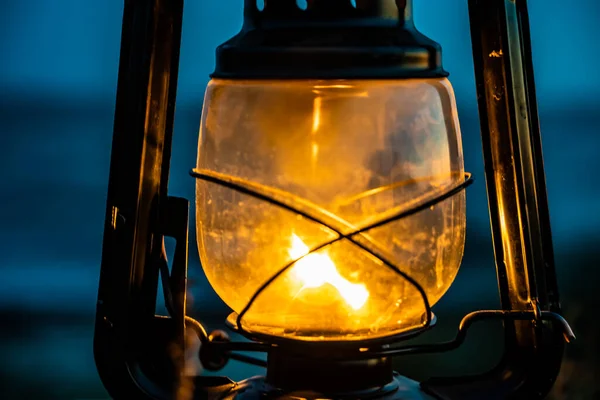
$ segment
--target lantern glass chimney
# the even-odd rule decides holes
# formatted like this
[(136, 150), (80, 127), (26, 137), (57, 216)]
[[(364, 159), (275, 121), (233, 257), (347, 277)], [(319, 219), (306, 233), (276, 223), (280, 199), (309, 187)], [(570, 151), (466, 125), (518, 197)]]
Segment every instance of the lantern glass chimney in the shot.
[[(216, 292), (235, 312), (240, 313), (263, 284), (294, 259), (295, 263), (264, 289), (244, 315), (243, 326), (248, 332), (308, 341), (355, 341), (399, 334), (422, 326), (426, 309), (417, 287), (349, 240), (334, 240), (340, 235), (356, 231), (403, 209), (409, 209), (437, 197), (464, 180), (462, 145), (453, 91), (447, 78), (382, 80), (211, 80), (206, 93), (199, 138), (197, 169), (254, 188), (304, 212), (300, 213), (215, 183), (196, 179), (196, 220), (198, 244), (203, 269)], [(358, 242), (381, 253), (422, 286), (431, 305), (438, 301), (453, 282), (462, 258), (465, 236), (465, 195), (463, 191), (425, 210), (353, 236)]]

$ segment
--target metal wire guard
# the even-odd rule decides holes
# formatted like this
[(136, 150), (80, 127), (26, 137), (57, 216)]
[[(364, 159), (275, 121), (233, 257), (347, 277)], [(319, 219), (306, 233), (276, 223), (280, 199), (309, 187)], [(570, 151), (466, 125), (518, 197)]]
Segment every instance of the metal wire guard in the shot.
[[(343, 239), (347, 239), (382, 260), (386, 266), (413, 284), (421, 293), (426, 310), (426, 320), (417, 333), (424, 331), (430, 326), (433, 316), (430, 305), (422, 287), (413, 279), (388, 262), (353, 240), (352, 236), (358, 235), (368, 230), (413, 214), (432, 206), (462, 191), (473, 182), (471, 175), (466, 173), (463, 181), (451, 186), (442, 194), (404, 209), (389, 213), (385, 217), (343, 234), (337, 229), (326, 224), (316, 215), (293, 204), (283, 196), (283, 192), (234, 177), (205, 170), (193, 169), (190, 173), (193, 177), (217, 184), (268, 202), (303, 216), (313, 221), (327, 226), (338, 234), (337, 238), (313, 248), (308, 254)], [(365, 347), (366, 341), (356, 342), (361, 347), (343, 355), (344, 359), (365, 359), (379, 357), (390, 357), (403, 355), (442, 352), (456, 349), (464, 342), (468, 329), (474, 322), (493, 319), (505, 321), (512, 320), (529, 320), (537, 322), (550, 321), (558, 325), (562, 331), (565, 341), (570, 342), (576, 338), (568, 323), (561, 315), (533, 307), (534, 311), (490, 310), (475, 311), (465, 316), (461, 322), (456, 337), (450, 341), (439, 343), (398, 347), (390, 347), (386, 344), (381, 346), (375, 343), (370, 347)], [(255, 352), (268, 352), (274, 344), (269, 342), (211, 342), (201, 324), (189, 317), (186, 318), (188, 326), (196, 331), (204, 346), (209, 346), (214, 350), (233, 359), (252, 364), (265, 367), (266, 361), (235, 353), (236, 351)], [(244, 309), (237, 317), (236, 323), (240, 333), (250, 336), (242, 327), (241, 320), (261, 292), (279, 276), (294, 265), (298, 258), (285, 266), (262, 285), (255, 293)], [(394, 337), (387, 338), (387, 343), (394, 342)], [(293, 342), (299, 342), (298, 340), (288, 339)]]
[[(204, 169), (193, 169), (190, 173), (193, 177), (219, 185), (264, 201), (295, 213), (314, 222), (321, 224), (337, 234), (337, 237), (313, 247), (303, 256), (293, 260), (281, 268), (258, 288), (246, 305), (238, 315), (236, 321), (236, 329), (245, 336), (252, 337), (257, 334), (247, 331), (243, 326), (243, 318), (260, 295), (278, 278), (304, 257), (342, 240), (346, 240), (380, 260), (386, 267), (409, 282), (419, 293), (423, 301), (425, 313), (423, 322), (421, 326), (410, 331), (411, 336), (427, 330), (432, 324), (433, 316), (426, 292), (416, 280), (393, 264), (383, 252), (377, 249), (373, 242), (362, 233), (370, 230), (417, 213), (433, 206), (463, 190), (473, 182), (471, 174), (465, 173), (463, 179), (448, 186), (444, 192), (438, 195), (421, 197), (407, 204), (392, 209), (384, 213), (378, 218), (372, 219), (358, 226), (352, 225), (335, 215), (323, 209), (316, 205), (284, 191), (246, 180), (241, 178)], [(433, 180), (437, 177), (426, 177), (392, 184), (376, 190), (384, 190), (417, 182)], [(401, 334), (387, 337), (387, 343), (405, 336)], [(361, 242), (354, 238), (361, 235)], [(278, 337), (272, 337), (276, 342)], [(366, 341), (360, 341), (362, 345)]]
[[(357, 349), (353, 352), (348, 352), (336, 355), (327, 354), (328, 360), (361, 360), (382, 357), (394, 357), (420, 354), (445, 352), (457, 349), (466, 339), (468, 330), (473, 323), (485, 320), (497, 320), (506, 321), (527, 320), (539, 322), (550, 321), (558, 325), (562, 332), (564, 340), (568, 343), (576, 339), (575, 335), (568, 323), (561, 315), (548, 311), (542, 311), (538, 313), (531, 311), (485, 310), (481, 310), (467, 314), (462, 320), (455, 338), (449, 341), (429, 344), (411, 345), (398, 347), (378, 346)], [(232, 353), (237, 351), (252, 352), (268, 352), (272, 348), (271, 344), (255, 342), (205, 342), (205, 344), (218, 354), (223, 354), (237, 360), (259, 366), (266, 367), (265, 361), (248, 356)]]

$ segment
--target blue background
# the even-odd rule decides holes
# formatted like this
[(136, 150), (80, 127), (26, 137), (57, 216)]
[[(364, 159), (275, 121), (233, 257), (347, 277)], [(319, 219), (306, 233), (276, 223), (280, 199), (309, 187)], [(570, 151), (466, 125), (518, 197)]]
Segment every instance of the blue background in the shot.
[[(0, 6), (0, 176), (3, 183), (0, 198), (0, 398), (86, 399), (107, 397), (97, 377), (92, 354), (92, 333), (100, 260), (120, 43), (122, 8), (121, 1), (41, 0), (2, 1)], [(596, 172), (600, 169), (600, 78), (596, 69), (600, 61), (600, 2), (593, 0), (530, 0), (530, 9), (534, 58), (553, 231), (565, 314), (572, 322), (580, 340), (570, 348), (553, 399), (592, 399), (599, 395), (599, 329), (596, 294), (600, 274), (596, 266), (600, 252), (600, 183)], [(478, 179), (468, 192), (468, 231), (465, 261), (455, 285), (437, 308), (440, 319), (439, 335), (451, 336), (462, 314), (479, 308), (497, 306), (497, 293), (489, 229), (466, 0), (415, 0), (415, 21), (420, 30), (443, 44), (445, 64), (455, 88), (463, 134), (467, 169)], [(170, 194), (193, 199), (193, 181), (186, 172), (195, 162), (196, 141), (204, 88), (214, 64), (214, 48), (240, 29), (242, 0), (186, 0), (170, 186)], [(200, 270), (193, 235), (190, 248), (191, 294), (194, 300), (193, 312), (200, 318), (208, 307), (218, 323), (226, 312), (207, 284)], [(464, 354), (439, 365), (468, 370), (485, 364), (486, 359), (471, 346)], [(226, 372), (237, 378), (259, 371), (232, 364)], [(412, 360), (405, 364), (423, 372), (428, 361)]]

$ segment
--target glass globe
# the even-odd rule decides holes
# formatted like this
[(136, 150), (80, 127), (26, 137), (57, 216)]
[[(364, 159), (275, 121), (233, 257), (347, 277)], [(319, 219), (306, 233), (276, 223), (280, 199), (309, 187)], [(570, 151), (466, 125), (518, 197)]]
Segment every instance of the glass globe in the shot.
[[(416, 287), (348, 239), (335, 241), (339, 232), (346, 233), (362, 228), (399, 210), (410, 209), (445, 192), (464, 180), (462, 145), (453, 91), (447, 79), (408, 79), (404, 80), (354, 80), (332, 81), (310, 80), (212, 80), (207, 87), (199, 137), (197, 169), (251, 184), (319, 217), (322, 224), (264, 200), (198, 178), (196, 186), (196, 228), (201, 261), (206, 276), (218, 295), (237, 313), (243, 310), (259, 287), (293, 260), (299, 260), (261, 293), (244, 316), (243, 328), (252, 333), (309, 341), (355, 341), (398, 334), (422, 326), (426, 307)], [(355, 239), (381, 254), (422, 285), (432, 306), (446, 292), (456, 276), (462, 258), (465, 236), (465, 195), (463, 191), (427, 209), (356, 235)], [(310, 250), (333, 240), (334, 242), (308, 255)]]

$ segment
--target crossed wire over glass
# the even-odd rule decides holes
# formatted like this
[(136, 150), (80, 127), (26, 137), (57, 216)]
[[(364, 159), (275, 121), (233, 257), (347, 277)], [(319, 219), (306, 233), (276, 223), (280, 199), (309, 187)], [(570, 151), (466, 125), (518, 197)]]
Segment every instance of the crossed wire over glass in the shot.
[[(470, 173), (452, 175), (462, 175), (462, 180), (455, 181), (440, 194), (422, 196), (407, 203), (389, 210), (356, 226), (314, 204), (299, 198), (287, 192), (230, 175), (220, 173), (205, 169), (192, 169), (189, 174), (197, 179), (213, 183), (269, 203), (294, 213), (330, 229), (338, 236), (311, 248), (306, 254), (291, 261), (282, 267), (258, 288), (236, 318), (235, 324), (238, 331), (243, 334), (253, 336), (243, 326), (243, 319), (259, 296), (276, 280), (299, 261), (305, 257), (342, 240), (347, 240), (362, 250), (370, 254), (381, 262), (393, 272), (408, 281), (418, 292), (423, 302), (425, 313), (425, 319), (420, 328), (414, 329), (409, 332), (414, 334), (424, 331), (431, 326), (433, 319), (430, 302), (424, 289), (414, 278), (399, 268), (381, 251), (377, 247), (376, 243), (364, 233), (369, 230), (409, 216), (436, 205), (460, 192), (470, 185), (473, 181)], [(395, 183), (376, 190), (384, 190), (420, 181), (431, 180), (435, 177), (426, 177)], [(360, 235), (361, 242), (354, 238)], [(398, 335), (404, 337), (406, 333)]]

